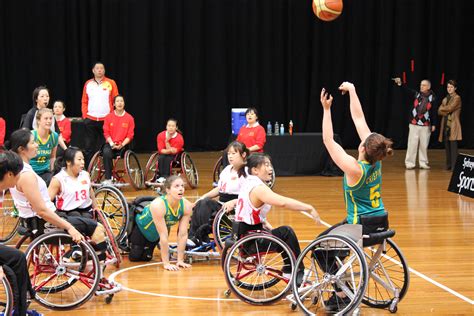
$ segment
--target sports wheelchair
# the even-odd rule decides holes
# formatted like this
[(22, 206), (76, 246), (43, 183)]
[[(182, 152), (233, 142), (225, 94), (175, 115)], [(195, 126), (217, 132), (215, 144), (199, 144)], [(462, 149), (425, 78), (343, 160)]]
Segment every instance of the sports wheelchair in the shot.
[(291, 281), (296, 272), (295, 258), (292, 250), (279, 238), (263, 230), (258, 230), (249, 232), (236, 241), (232, 239), (228, 239), (222, 254), (222, 266), (229, 289), (224, 293), (227, 298), (232, 292), (243, 301), (255, 305), (268, 305), (276, 302), (284, 297), (291, 287)]
[[(184, 151), (175, 155), (174, 158), (170, 164), (170, 174), (184, 175), (186, 182), (191, 189), (195, 189), (198, 185), (199, 179), (198, 171), (193, 161), (188, 153)], [(156, 182), (160, 178), (159, 171), (159, 152), (154, 152), (150, 157), (146, 165), (144, 178), (146, 186), (156, 186), (161, 184)]]
[(129, 206), (125, 197), (121, 191), (115, 187), (106, 185), (108, 186), (102, 186), (94, 190), (97, 206), (101, 209), (111, 228), (112, 233), (117, 243), (119, 243), (125, 239), (130, 219), (129, 212)]
[(106, 295), (105, 301), (108, 305), (112, 300), (115, 293), (121, 291), (121, 285), (110, 281), (103, 276), (107, 265), (114, 265), (118, 268), (121, 261), (121, 256), (106, 217), (102, 211), (94, 211), (94, 218), (104, 226), (106, 234), (105, 240), (107, 245), (105, 262), (100, 262), (89, 238), (76, 244), (71, 237), (62, 230), (44, 225), (44, 234), (37, 235), (43, 228), (38, 227), (42, 222), (32, 221), (29, 225), (19, 226), (19, 232), (22, 236), (16, 245), (18, 249), (28, 239), (33, 239), (26, 250), (26, 259), (32, 286), (36, 293), (36, 301), (43, 306), (55, 310), (68, 310), (76, 308), (88, 301), (94, 295)]
[[(124, 151), (120, 151), (120, 154), (116, 155), (112, 162), (112, 173), (113, 185), (119, 187), (126, 186), (129, 184), (136, 190), (140, 189), (144, 187), (144, 175), (140, 163), (136, 154), (128, 149)], [(102, 149), (93, 155), (87, 170), (90, 175), (92, 186), (100, 186), (105, 176), (105, 172), (102, 154)], [(123, 167), (119, 166), (122, 159), (123, 155)]]
[[(292, 302), (291, 307), (294, 311), (298, 305), (305, 314), (314, 315), (326, 312), (328, 303), (333, 296), (331, 312), (346, 315), (357, 311), (361, 302), (371, 307), (380, 308), (387, 308), (394, 314), (397, 310), (397, 304), (406, 294), (409, 284), (409, 269), (406, 261), (400, 249), (390, 238), (395, 235), (395, 231), (389, 230), (362, 236), (362, 225), (343, 225), (334, 229), (327, 235), (319, 237), (308, 245), (302, 252), (296, 262), (297, 266), (304, 265), (305, 269), (302, 283), (298, 285), (293, 275), (292, 284), (293, 293), (286, 298)], [(336, 288), (345, 295), (344, 299), (336, 296)]]
[[(7, 277), (7, 273), (9, 273), (5, 271), (8, 267), (3, 266), (4, 271), (4, 275), (0, 280), (0, 314), (5, 315), (11, 315), (14, 303), (14, 298), (12, 288), (9, 280)], [(13, 271), (10, 272), (13, 273)]]
[(19, 222), (19, 218), (18, 213), (14, 205), (13, 200), (8, 189), (4, 193), (4, 199), (2, 203), (0, 203), (0, 243), (5, 244), (12, 240), (16, 233)]
[[(217, 187), (219, 179), (219, 177), (221, 173), (225, 167), (224, 165), (222, 155), (217, 161), (214, 166), (213, 171), (213, 182), (212, 186)], [(275, 184), (276, 178), (275, 170), (273, 170), (272, 176), (271, 180), (266, 182), (267, 186), (271, 188), (273, 188)]]

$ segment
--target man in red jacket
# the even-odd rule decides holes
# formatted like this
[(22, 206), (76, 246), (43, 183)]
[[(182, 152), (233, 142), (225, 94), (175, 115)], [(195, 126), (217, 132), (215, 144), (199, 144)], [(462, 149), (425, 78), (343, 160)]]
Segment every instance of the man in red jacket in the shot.
[(103, 143), (101, 135), (103, 134), (103, 122), (106, 116), (113, 111), (113, 98), (119, 94), (115, 81), (105, 76), (105, 69), (104, 64), (100, 62), (96, 62), (93, 67), (92, 70), (94, 77), (88, 80), (84, 85), (82, 97), (82, 118), (84, 119), (85, 129), (85, 143), (84, 147), (86, 158), (86, 166), (87, 166), (93, 154), (100, 148)]
[(125, 102), (123, 96), (118, 95), (113, 99), (115, 110), (106, 116), (103, 127), (103, 132), (106, 143), (103, 147), (103, 158), (105, 173), (105, 179), (104, 183), (110, 183), (112, 180), (112, 159), (119, 154), (122, 156), (128, 146), (127, 146), (132, 140), (134, 136), (134, 126), (135, 128), (134, 118), (124, 110)]

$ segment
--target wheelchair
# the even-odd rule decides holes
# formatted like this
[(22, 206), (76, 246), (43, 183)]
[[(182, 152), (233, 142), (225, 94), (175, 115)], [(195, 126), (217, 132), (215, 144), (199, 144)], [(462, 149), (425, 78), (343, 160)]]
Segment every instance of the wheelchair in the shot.
[[(217, 187), (219, 179), (220, 174), (223, 170), (225, 167), (223, 163), (223, 159), (221, 155), (217, 161), (214, 166), (213, 171), (213, 182), (212, 186)], [(275, 170), (273, 170), (272, 176), (271, 180), (266, 182), (267, 186), (272, 189), (273, 188), (275, 184), (276, 178)]]
[(14, 298), (12, 288), (8, 279), (4, 271), (5, 276), (4, 274), (3, 278), (1, 278), (0, 283), (0, 314), (7, 315), (11, 315), (12, 313), (13, 308), (14, 304)]
[(319, 237), (308, 245), (302, 252), (296, 262), (297, 266), (304, 265), (305, 270), (302, 282), (298, 285), (293, 275), (292, 288), (294, 294), (288, 296), (287, 299), (292, 302), (291, 309), (295, 310), (297, 306), (306, 314), (315, 315), (326, 312), (326, 303), (331, 296), (335, 296), (336, 287), (346, 295), (345, 303), (341, 298), (333, 312), (338, 314), (345, 315), (357, 312), (361, 302), (371, 307), (380, 308), (387, 308), (394, 314), (397, 310), (397, 304), (406, 294), (409, 284), (409, 269), (406, 261), (401, 251), (390, 238), (395, 235), (395, 231), (389, 230), (362, 236), (362, 225), (342, 225), (331, 231), (329, 235)]
[[(176, 154), (173, 160), (170, 164), (170, 173), (178, 175), (184, 175), (186, 182), (191, 189), (195, 189), (198, 185), (199, 179), (198, 171), (193, 161), (190, 156), (187, 152), (183, 151), (183, 152)], [(159, 171), (159, 152), (154, 152), (150, 157), (146, 165), (144, 178), (146, 186), (158, 186), (162, 184), (156, 182), (160, 178)]]
[(94, 191), (98, 207), (102, 210), (114, 237), (117, 243), (119, 243), (126, 238), (126, 234), (129, 224), (130, 219), (129, 212), (129, 206), (125, 197), (121, 191), (115, 187), (106, 185), (108, 186), (101, 186)]
[(254, 305), (268, 305), (276, 302), (284, 297), (291, 287), (291, 281), (296, 271), (295, 259), (292, 250), (280, 239), (264, 231), (250, 231), (241, 238), (234, 242), (230, 239), (226, 241), (226, 245), (222, 253), (222, 266), (229, 289), (224, 293), (227, 298), (232, 292), (240, 299), (247, 303)]
[(121, 285), (110, 281), (104, 277), (105, 268), (109, 265), (120, 266), (121, 256), (106, 217), (102, 211), (94, 211), (94, 218), (104, 226), (106, 234), (105, 240), (107, 245), (105, 262), (100, 262), (89, 238), (76, 244), (69, 235), (62, 230), (45, 225), (43, 234), (37, 236), (39, 229), (39, 223), (26, 227), (22, 226), (19, 230), (22, 237), (15, 246), (19, 249), (26, 239), (33, 239), (26, 250), (26, 260), (32, 286), (36, 293), (36, 302), (47, 308), (57, 310), (68, 310), (76, 308), (88, 301), (95, 295), (106, 295), (105, 301), (107, 305), (111, 303), (115, 293), (121, 291)]
[[(140, 189), (144, 187), (144, 175), (140, 163), (136, 154), (128, 149), (121, 153), (112, 160), (112, 177), (114, 184), (112, 185), (119, 187), (130, 185), (136, 190)], [(93, 155), (87, 170), (90, 175), (92, 186), (100, 186), (105, 176), (105, 172), (102, 154), (102, 149)], [(122, 156), (123, 153), (123, 167), (120, 167), (120, 163)]]
[(13, 200), (8, 190), (6, 190), (4, 194), (4, 199), (0, 206), (0, 244), (5, 244), (12, 240), (16, 234), (17, 228), (19, 223), (19, 219), (18, 212), (14, 205)]

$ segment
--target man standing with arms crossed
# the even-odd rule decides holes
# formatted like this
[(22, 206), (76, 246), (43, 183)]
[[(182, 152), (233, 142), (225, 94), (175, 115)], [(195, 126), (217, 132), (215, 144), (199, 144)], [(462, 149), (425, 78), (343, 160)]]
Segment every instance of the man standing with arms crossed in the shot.
[(87, 167), (93, 154), (98, 151), (105, 141), (103, 135), (103, 123), (106, 117), (113, 109), (113, 100), (116, 95), (118, 95), (118, 89), (115, 81), (105, 76), (105, 69), (104, 64), (100, 62), (96, 62), (93, 66), (92, 70), (94, 77), (85, 82), (82, 97), (82, 118), (84, 119), (85, 129), (85, 145), (86, 165)]

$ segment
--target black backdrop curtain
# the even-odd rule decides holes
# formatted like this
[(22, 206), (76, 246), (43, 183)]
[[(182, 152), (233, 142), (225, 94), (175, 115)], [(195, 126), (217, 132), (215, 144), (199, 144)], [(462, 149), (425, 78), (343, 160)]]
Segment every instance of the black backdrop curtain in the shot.
[[(344, 12), (337, 20), (328, 23), (316, 20), (309, 0), (39, 0), (32, 1), (2, 0), (0, 4), (0, 115), (6, 119), (9, 133), (18, 126), (21, 115), (32, 105), (31, 94), (35, 86), (45, 84), (50, 88), (52, 100), (63, 99), (67, 103), (67, 116), (80, 116), (80, 102), (83, 84), (91, 75), (91, 64), (98, 59), (105, 64), (108, 76), (116, 80), (120, 93), (125, 96), (127, 109), (137, 121), (135, 150), (154, 150), (156, 132), (163, 130), (168, 116), (177, 118), (183, 131), (187, 150), (224, 148), (230, 133), (230, 108), (256, 106), (260, 111), (261, 123), (293, 121), (297, 132), (321, 131), (322, 110), (319, 101), (320, 88), (324, 86), (336, 96), (333, 111), (334, 130), (341, 136), (344, 146), (356, 148), (359, 142), (350, 119), (347, 96), (340, 96), (336, 89), (343, 80), (355, 82), (370, 128), (393, 138), (397, 147), (406, 147), (409, 104), (400, 90), (394, 87), (390, 78), (406, 72), (408, 84), (415, 89), (423, 78), (431, 79), (435, 92), (442, 97), (447, 93), (440, 83), (442, 71), (447, 79), (454, 78), (458, 80), (463, 103), (462, 119), (464, 140), (462, 146), (474, 148), (474, 64), (472, 38), (474, 16), (470, 1), (420, 0), (344, 0)], [(432, 145), (439, 146), (433, 136)], [(411, 59), (416, 67), (411, 71)]]

